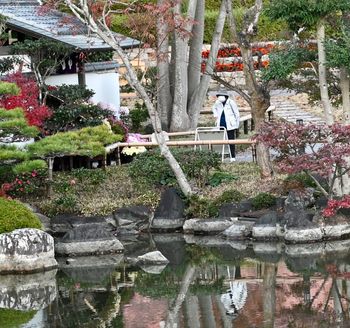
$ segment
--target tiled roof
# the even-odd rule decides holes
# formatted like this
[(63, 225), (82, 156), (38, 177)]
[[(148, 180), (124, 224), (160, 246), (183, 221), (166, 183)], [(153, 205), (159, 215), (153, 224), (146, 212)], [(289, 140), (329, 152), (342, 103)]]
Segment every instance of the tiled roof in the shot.
[(117, 62), (109, 61), (105, 61), (107, 62), (99, 62), (85, 63), (85, 72), (104, 71), (116, 69), (120, 66), (119, 65)]
[[(0, 0), (0, 14), (7, 16), (7, 25), (13, 29), (35, 37), (45, 37), (62, 42), (82, 50), (105, 50), (112, 49), (104, 41), (95, 35), (88, 35), (88, 30), (80, 21), (73, 16), (62, 13), (56, 10), (52, 10), (41, 12), (41, 7), (34, 1), (16, 0), (10, 1)], [(139, 41), (121, 35), (120, 40), (120, 44), (124, 49), (138, 45)]]

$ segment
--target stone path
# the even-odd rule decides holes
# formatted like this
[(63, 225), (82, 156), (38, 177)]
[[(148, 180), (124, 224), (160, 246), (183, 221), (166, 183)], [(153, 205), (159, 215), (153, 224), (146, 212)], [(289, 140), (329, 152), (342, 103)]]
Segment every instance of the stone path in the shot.
[(274, 105), (276, 108), (272, 114), (291, 123), (297, 123), (297, 120), (301, 120), (304, 124), (306, 123), (321, 124), (326, 122), (321, 117), (317, 116), (305, 111), (299, 107), (296, 103), (289, 100), (287, 96), (292, 94), (282, 90), (277, 90), (271, 93), (271, 105)]

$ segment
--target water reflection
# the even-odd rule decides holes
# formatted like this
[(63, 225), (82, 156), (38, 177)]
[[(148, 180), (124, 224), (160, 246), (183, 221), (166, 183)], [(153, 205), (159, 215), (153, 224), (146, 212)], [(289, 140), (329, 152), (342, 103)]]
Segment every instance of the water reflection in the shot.
[[(182, 240), (176, 239), (175, 247), (171, 249), (172, 237), (153, 238), (150, 248), (161, 248), (170, 260), (169, 266), (141, 268), (127, 264), (119, 257), (83, 259), (72, 261), (60, 261), (61, 269), (54, 278), (55, 272), (36, 275), (30, 283), (19, 282), (24, 276), (12, 278), (0, 277), (1, 296), (0, 327), (56, 327), (76, 327), (175, 328), (253, 328), (350, 327), (350, 257), (346, 248), (338, 247), (338, 251), (324, 251), (335, 245), (314, 245), (315, 251), (324, 250), (319, 254), (306, 252), (299, 245), (296, 253), (291, 246), (272, 244), (256, 245), (225, 243), (208, 239), (189, 245)], [(6, 309), (27, 310), (19, 322), (9, 325), (9, 319), (19, 315), (2, 312)], [(46, 297), (39, 301), (38, 295), (45, 295), (40, 290), (47, 290)], [(45, 285), (43, 277), (48, 274), (52, 276)], [(18, 301), (13, 301), (15, 294)]]

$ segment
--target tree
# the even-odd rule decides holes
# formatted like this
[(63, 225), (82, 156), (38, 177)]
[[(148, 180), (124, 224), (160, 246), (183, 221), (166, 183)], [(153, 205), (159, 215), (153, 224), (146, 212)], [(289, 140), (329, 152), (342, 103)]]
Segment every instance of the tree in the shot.
[(297, 34), (305, 29), (316, 28), (316, 32), (318, 55), (318, 76), (321, 99), (327, 124), (333, 124), (334, 120), (332, 106), (329, 96), (327, 80), (325, 41), (325, 30), (326, 20), (330, 15), (345, 11), (350, 10), (350, 5), (349, 1), (345, 0), (334, 1), (330, 0), (308, 1), (306, 0), (294, 0), (280, 1), (275, 0), (271, 1), (267, 12), (272, 19), (284, 19), (288, 24), (292, 31)]
[(22, 73), (19, 72), (6, 76), (4, 80), (7, 82), (15, 83), (21, 91), (17, 94), (13, 94), (3, 95), (0, 99), (0, 106), (6, 109), (11, 110), (15, 108), (23, 108), (26, 118), (29, 124), (40, 128), (43, 126), (44, 120), (48, 118), (51, 114), (47, 106), (39, 104), (38, 99), (39, 91), (38, 87), (36, 83), (32, 78), (25, 77)]
[[(339, 124), (329, 125), (297, 125), (289, 123), (272, 123), (262, 126), (256, 139), (268, 145), (273, 149), (277, 151), (276, 163), (281, 172), (290, 174), (304, 172), (312, 178), (322, 194), (329, 199), (333, 199), (336, 196), (342, 196), (347, 193), (348, 185), (341, 185), (341, 190), (334, 190), (336, 182), (344, 176), (348, 176), (350, 169), (349, 163), (346, 159), (350, 154), (350, 147), (349, 143), (350, 133), (350, 125), (343, 126)], [(315, 177), (315, 173), (321, 176), (327, 181), (327, 187), (323, 186)]]
[[(39, 88), (39, 101), (41, 104), (45, 104), (47, 89), (45, 80), (56, 71), (59, 66), (65, 62), (69, 55), (73, 52), (73, 48), (68, 46), (63, 43), (43, 38), (36, 40), (25, 40), (22, 42), (15, 43), (11, 48), (11, 54), (16, 55), (27, 55), (31, 58), (27, 63), (31, 68), (35, 76), (36, 81)], [(14, 61), (18, 63), (18, 58), (14, 57)]]
[(54, 159), (58, 157), (69, 156), (86, 156), (92, 158), (97, 156), (106, 154), (105, 146), (122, 140), (122, 136), (114, 134), (106, 124), (94, 127), (87, 127), (77, 131), (61, 132), (51, 136), (42, 139), (32, 144), (28, 145), (28, 150), (31, 157), (36, 158), (41, 158), (47, 160), (48, 164), (48, 172), (49, 184), (48, 195), (52, 196), (52, 188), (51, 183), (53, 179), (53, 171)]
[[(238, 92), (250, 106), (253, 120), (258, 130), (265, 121), (265, 114), (270, 105), (270, 98), (268, 86), (268, 82), (260, 81), (256, 74), (252, 48), (253, 39), (257, 32), (257, 26), (263, 7), (262, 0), (256, 0), (254, 5), (245, 12), (241, 29), (238, 31), (237, 23), (233, 14), (232, 3), (230, 0), (225, 0), (229, 26), (231, 33), (233, 39), (237, 41), (242, 58), (245, 83), (243, 88), (232, 84), (215, 74), (212, 74), (213, 78), (229, 89)], [(262, 177), (271, 177), (272, 173), (272, 167), (270, 162), (268, 148), (262, 143), (257, 143), (257, 160), (261, 170)], [(213, 63), (208, 62), (206, 66), (210, 65), (214, 66)]]

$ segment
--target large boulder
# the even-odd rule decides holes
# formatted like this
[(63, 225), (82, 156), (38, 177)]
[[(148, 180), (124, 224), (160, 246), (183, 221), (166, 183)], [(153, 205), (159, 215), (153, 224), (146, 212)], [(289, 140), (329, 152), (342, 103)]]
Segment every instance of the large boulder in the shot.
[(142, 231), (146, 230), (148, 227), (153, 214), (151, 210), (148, 207), (140, 205), (142, 206), (134, 206), (124, 207), (117, 210), (113, 212), (113, 216), (117, 226), (118, 230), (118, 234), (137, 234)]
[(80, 225), (67, 232), (61, 240), (57, 242), (55, 251), (58, 255), (73, 256), (101, 255), (104, 254), (119, 253), (123, 252), (124, 248), (120, 241), (109, 231), (104, 229), (104, 225), (94, 224), (83, 224), (85, 225)]
[(74, 215), (63, 214), (65, 215), (57, 215), (51, 219), (51, 230), (54, 235), (63, 235), (72, 229), (86, 224), (97, 224), (101, 226), (104, 230), (108, 230), (110, 231), (115, 230), (116, 226), (114, 219), (112, 216), (103, 217), (99, 216), (85, 217)]
[(203, 234), (217, 234), (222, 232), (228, 228), (234, 223), (231, 219), (223, 219), (217, 218), (219, 219), (192, 219), (186, 220), (183, 226), (184, 233)]
[(0, 308), (18, 310), (24, 311), (37, 310), (45, 308), (53, 302), (57, 296), (56, 283), (56, 279), (55, 277), (57, 270), (51, 270), (46, 272), (22, 275), (0, 275)]
[(315, 204), (314, 192), (314, 188), (308, 188), (304, 189), (295, 189), (290, 191), (285, 202), (285, 207), (287, 210), (290, 209), (304, 209), (309, 207)]
[(0, 273), (28, 272), (49, 270), (57, 267), (57, 263), (54, 257), (54, 240), (52, 236), (41, 230), (29, 228), (17, 229), (10, 233), (0, 234)]
[(244, 239), (250, 237), (252, 234), (252, 228), (254, 223), (252, 222), (248, 222), (238, 221), (236, 222), (235, 222), (228, 228), (223, 232), (223, 235), (230, 239)]
[(252, 201), (250, 200), (243, 200), (243, 201), (235, 203), (230, 203), (224, 204), (220, 207), (219, 212), (219, 217), (236, 217), (240, 216), (241, 213), (246, 213), (252, 211), (253, 209)]
[(160, 202), (154, 214), (154, 217), (151, 224), (151, 230), (156, 231), (174, 231), (182, 228), (184, 220), (185, 203), (174, 188), (169, 188), (164, 191), (161, 196)]

